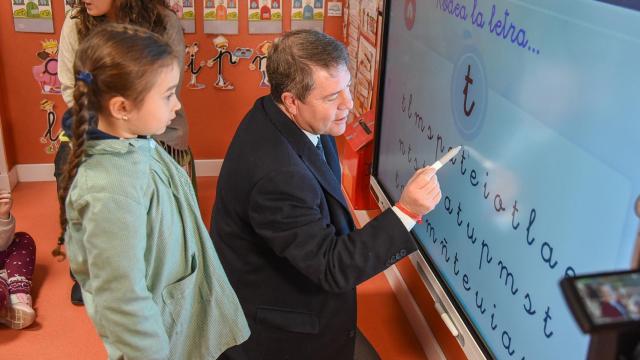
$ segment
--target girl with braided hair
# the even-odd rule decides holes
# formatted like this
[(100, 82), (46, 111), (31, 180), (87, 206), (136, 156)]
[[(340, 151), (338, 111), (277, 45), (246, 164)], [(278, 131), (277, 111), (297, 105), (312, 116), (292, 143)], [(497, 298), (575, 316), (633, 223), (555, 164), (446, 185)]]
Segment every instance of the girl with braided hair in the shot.
[(214, 359), (226, 349), (242, 342), (249, 336), (249, 330), (237, 298), (227, 279), (200, 214), (195, 194), (187, 175), (179, 166), (150, 136), (160, 134), (170, 125), (181, 105), (176, 96), (181, 66), (179, 58), (168, 43), (155, 34), (138, 27), (119, 24), (106, 24), (88, 36), (79, 47), (74, 67), (76, 82), (74, 90), (73, 121), (71, 154), (62, 181), (59, 198), (67, 204), (61, 208), (60, 219), (72, 271), (80, 284), (87, 311), (104, 343), (110, 359)]
[[(184, 53), (184, 35), (180, 21), (174, 13), (168, 8), (163, 0), (79, 0), (76, 8), (69, 12), (65, 20), (60, 37), (58, 59), (58, 76), (60, 80), (63, 98), (70, 109), (73, 105), (73, 92), (76, 80), (73, 71), (73, 63), (78, 47), (93, 30), (106, 23), (120, 23), (140, 26), (159, 35), (169, 43), (174, 51), (182, 57)], [(181, 167), (186, 170), (192, 181), (192, 186), (196, 189), (196, 179), (194, 159), (188, 144), (188, 124), (183, 110), (178, 110), (176, 117), (164, 133), (153, 136)], [(60, 137), (61, 143), (55, 158), (55, 173), (56, 180), (60, 186), (61, 175), (68, 158), (71, 130), (71, 113), (69, 109), (62, 118), (63, 135)], [(75, 283), (71, 295), (71, 299), (74, 304), (82, 304), (82, 300), (77, 283)], [(177, 88), (181, 88), (182, 77)]]

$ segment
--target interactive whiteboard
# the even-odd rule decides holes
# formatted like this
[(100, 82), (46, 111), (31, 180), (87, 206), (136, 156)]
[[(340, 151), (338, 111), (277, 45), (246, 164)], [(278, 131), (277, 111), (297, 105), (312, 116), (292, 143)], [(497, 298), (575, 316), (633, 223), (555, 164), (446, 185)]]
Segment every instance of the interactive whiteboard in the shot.
[(593, 0), (392, 0), (387, 3), (380, 101), (373, 178), (391, 202), (397, 201), (406, 182), (416, 169), (431, 164), (453, 147), (463, 144), (464, 150), (437, 172), (443, 195), (442, 202), (412, 231), (421, 246), (422, 253), (466, 325), (487, 356), (502, 359), (585, 359), (589, 338), (581, 333), (563, 300), (558, 283), (563, 277), (582, 273), (629, 268), (633, 261), (639, 222), (634, 207), (640, 192), (640, 11)]

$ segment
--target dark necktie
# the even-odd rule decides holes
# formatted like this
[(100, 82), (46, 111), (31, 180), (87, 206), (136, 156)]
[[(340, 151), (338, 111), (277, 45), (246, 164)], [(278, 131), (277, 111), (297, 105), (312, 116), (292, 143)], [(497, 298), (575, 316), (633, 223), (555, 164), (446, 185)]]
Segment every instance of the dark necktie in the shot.
[(326, 163), (326, 159), (324, 151), (321, 140), (321, 139), (318, 135), (318, 140), (316, 144), (316, 148), (319, 152), (322, 157), (322, 158)]

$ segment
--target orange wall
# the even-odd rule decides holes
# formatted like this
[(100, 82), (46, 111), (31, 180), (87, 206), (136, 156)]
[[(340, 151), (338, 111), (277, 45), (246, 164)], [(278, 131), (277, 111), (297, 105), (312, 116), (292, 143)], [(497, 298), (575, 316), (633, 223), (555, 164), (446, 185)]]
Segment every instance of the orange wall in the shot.
[[(40, 139), (46, 128), (46, 114), (38, 106), (43, 97), (55, 102), (59, 122), (66, 107), (60, 95), (42, 95), (31, 74), (31, 67), (42, 63), (35, 54), (42, 49), (39, 41), (50, 38), (58, 38), (64, 19), (63, 1), (52, 1), (55, 34), (14, 32), (10, 1), (0, 1), (0, 87), (0, 113), (4, 132), (9, 168), (17, 164), (52, 163), (53, 155), (46, 154)], [(225, 79), (232, 81), (236, 88), (232, 91), (223, 91), (212, 88), (215, 78), (215, 68), (204, 68), (198, 77), (198, 81), (207, 85), (206, 89), (198, 90), (182, 89), (183, 104), (190, 126), (190, 144), (197, 159), (222, 159), (238, 124), (257, 97), (267, 94), (267, 90), (258, 88), (260, 77), (259, 71), (249, 71), (249, 60), (243, 59), (236, 65), (224, 64)], [(226, 35), (232, 49), (239, 46), (254, 48), (263, 41), (272, 39), (277, 35), (248, 35), (247, 1), (239, 1), (239, 35)], [(198, 62), (215, 56), (216, 52), (211, 41), (216, 35), (203, 35), (202, 15), (196, 18), (196, 34), (185, 34), (186, 44), (196, 41), (200, 42), (200, 50), (196, 59)], [(342, 40), (342, 17), (326, 17), (324, 29), (327, 34)], [(283, 5), (283, 30), (289, 30), (291, 0), (284, 0)], [(202, 13), (203, 1), (195, 1), (197, 15)], [(185, 73), (185, 85), (191, 74)]]

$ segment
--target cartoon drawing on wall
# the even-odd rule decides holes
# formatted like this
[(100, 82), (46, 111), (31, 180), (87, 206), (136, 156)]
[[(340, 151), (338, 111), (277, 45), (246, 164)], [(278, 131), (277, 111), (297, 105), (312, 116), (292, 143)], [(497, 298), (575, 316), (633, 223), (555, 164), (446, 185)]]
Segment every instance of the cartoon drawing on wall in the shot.
[(58, 51), (58, 41), (53, 39), (49, 39), (41, 42), (42, 46), (42, 50), (36, 54), (38, 58), (43, 61), (41, 64), (32, 67), (32, 73), (34, 78), (40, 87), (42, 94), (61, 94), (61, 85), (57, 75), (58, 73), (58, 61), (57, 57)]
[(266, 70), (267, 61), (269, 52), (272, 46), (272, 41), (263, 41), (256, 49), (256, 54), (249, 66), (249, 70), (254, 70), (258, 69), (261, 75), (261, 79), (259, 87), (264, 88), (269, 88), (270, 86)]
[(208, 34), (214, 34), (218, 35), (223, 34), (238, 34), (239, 29), (238, 20), (237, 0), (208, 0), (205, 4), (204, 17), (204, 32)]
[(282, 0), (246, 0), (249, 7), (248, 15), (249, 23), (249, 34), (273, 34), (282, 32)]
[(31, 1), (26, 2), (26, 4), (24, 0), (13, 0), (12, 4), (12, 8), (14, 17), (39, 18), (51, 18), (51, 5), (49, 0), (38, 0), (37, 2)]
[(185, 52), (189, 57), (189, 62), (185, 66), (185, 71), (189, 71), (191, 75), (187, 88), (196, 90), (204, 88), (206, 84), (198, 83), (197, 81), (197, 77), (200, 72), (205, 64), (204, 60), (201, 61), (199, 65), (196, 65), (196, 56), (199, 49), (199, 42), (195, 42), (190, 45), (186, 46)]
[(324, 0), (293, 0), (291, 11), (291, 30), (310, 29), (319, 31), (323, 31), (324, 21)]
[(218, 5), (216, 7), (216, 19), (219, 20), (226, 20), (227, 16), (227, 9), (225, 5), (225, 1), (223, 0), (217, 0)]
[(306, 20), (313, 20), (313, 8), (311, 5), (311, 0), (306, 0), (305, 3), (305, 5), (303, 11), (303, 19)]
[(260, 20), (271, 20), (271, 8), (269, 5), (269, 1), (267, 0), (261, 0), (260, 16)]
[(45, 151), (48, 154), (54, 154), (57, 150), (59, 146), (60, 142), (60, 135), (63, 129), (59, 129), (56, 133), (54, 137), (53, 132), (55, 131), (53, 130), (56, 123), (56, 114), (53, 109), (54, 109), (55, 103), (47, 99), (43, 99), (40, 103), (40, 109), (47, 112), (47, 116), (46, 129), (42, 136), (41, 135), (40, 141), (42, 144), (46, 144)]
[(233, 56), (237, 58), (238, 59), (242, 59), (242, 58), (246, 59), (250, 59), (252, 54), (253, 54), (253, 49), (250, 48), (238, 47), (233, 51)]
[(169, 8), (175, 13), (176, 13), (177, 17), (181, 19), (183, 18), (183, 8), (184, 4), (182, 0), (167, 0), (166, 3)]
[(213, 39), (213, 43), (218, 52), (216, 56), (208, 60), (207, 65), (208, 67), (212, 67), (216, 62), (218, 63), (217, 70), (217, 78), (214, 86), (219, 89), (224, 90), (234, 90), (234, 85), (230, 82), (225, 80), (222, 73), (224, 56), (227, 55), (228, 57), (229, 63), (233, 65), (238, 63), (239, 59), (228, 50), (229, 42), (224, 36), (220, 35)]

